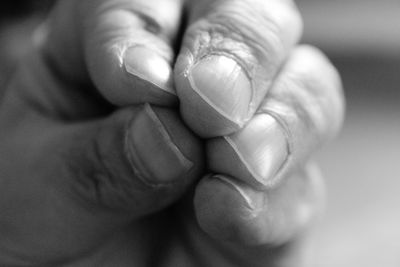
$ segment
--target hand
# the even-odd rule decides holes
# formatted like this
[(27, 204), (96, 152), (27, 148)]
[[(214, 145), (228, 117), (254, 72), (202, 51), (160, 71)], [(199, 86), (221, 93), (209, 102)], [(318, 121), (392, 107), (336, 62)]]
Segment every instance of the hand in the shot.
[[(58, 2), (45, 29), (37, 33), (38, 47), (23, 62), (9, 85), (1, 103), (0, 206), (0, 263), (6, 266), (263, 266), (289, 265), (297, 256), (295, 247), (298, 235), (306, 228), (320, 209), (322, 192), (318, 173), (308, 164), (311, 153), (339, 130), (343, 114), (343, 104), (340, 81), (335, 70), (321, 53), (313, 48), (296, 46), (301, 30), (301, 20), (291, 1), (187, 1), (188, 24), (181, 44), (179, 38), (183, 8), (182, 1), (63, 0)], [(179, 98), (183, 122), (175, 111)], [(203, 142), (196, 135), (213, 138)], [(178, 55), (175, 68), (170, 68)], [(205, 159), (209, 168), (205, 174)], [(179, 55), (174, 54), (179, 45)]]

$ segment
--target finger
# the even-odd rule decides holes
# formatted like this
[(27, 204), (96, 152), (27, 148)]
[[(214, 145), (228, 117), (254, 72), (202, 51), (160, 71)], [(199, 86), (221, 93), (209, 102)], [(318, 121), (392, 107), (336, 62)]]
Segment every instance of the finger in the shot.
[[(2, 200), (0, 204), (1, 222), (8, 231), (2, 233), (0, 245), (10, 255), (17, 258), (23, 258), (37, 266), (44, 266), (43, 259), (47, 262), (75, 259), (102, 245), (113, 232), (148, 214), (155, 212), (177, 200), (202, 173), (203, 157), (201, 144), (181, 122), (177, 114), (171, 111), (146, 105), (141, 107), (119, 111), (106, 119), (95, 122), (66, 125), (54, 125), (53, 121), (39, 119), (33, 114), (34, 125), (19, 125), (20, 131), (12, 136), (7, 144), (11, 148), (1, 150), (9, 155), (9, 165), (15, 160), (20, 165), (2, 177), (3, 189), (0, 193)], [(19, 252), (27, 252), (20, 256)]]
[(269, 245), (271, 247), (278, 247), (292, 240), (307, 228), (321, 212), (323, 205), (324, 189), (319, 172), (311, 165), (305, 169), (298, 171), (279, 186), (265, 191), (259, 191), (233, 178), (227, 176), (219, 175), (209, 178), (203, 179), (196, 189), (195, 202), (195, 208), (197, 219), (202, 229), (215, 239), (222, 241), (229, 241), (236, 244), (251, 246)]
[(271, 90), (260, 107), (257, 113), (247, 125), (240, 131), (232, 135), (211, 140), (208, 144), (208, 160), (211, 171), (235, 177), (253, 186), (260, 188), (268, 187), (278, 182), (297, 166), (301, 166), (315, 149), (335, 135), (339, 130), (343, 120), (344, 112), (344, 105), (343, 94), (340, 79), (336, 71), (323, 54), (315, 49), (307, 46), (303, 46), (296, 49), (291, 55), (287, 63), (280, 73)]
[[(184, 125), (175, 112), (165, 109), (152, 107), (147, 104), (134, 109), (127, 109), (116, 113), (100, 125), (97, 125), (83, 142), (64, 148), (69, 152), (71, 176), (76, 177), (76, 193), (90, 201), (109, 208), (127, 210), (136, 217), (152, 212), (166, 206), (182, 194), (185, 190), (203, 172), (203, 155), (201, 141), (194, 136)], [(88, 134), (83, 128), (81, 133), (77, 132), (76, 140), (82, 138), (79, 134)]]
[(177, 102), (175, 90), (173, 85), (172, 64), (175, 56), (173, 48), (180, 25), (182, 0), (161, 1), (151, 0), (147, 1), (133, 0), (115, 0), (111, 1), (103, 0), (93, 0), (77, 1), (63, 0), (58, 3), (53, 12), (49, 25), (50, 34), (45, 45), (47, 53), (65, 76), (73, 80), (86, 75), (92, 80), (102, 95), (113, 104), (120, 106), (147, 102), (162, 105), (171, 105)]
[(230, 134), (241, 128), (252, 116), (263, 99), (273, 78), (290, 50), (299, 38), (302, 27), (300, 16), (292, 1), (284, 1), (276, 0), (268, 1), (260, 0), (252, 1), (248, 0), (228, 1), (219, 0), (215, 1), (190, 1), (190, 18), (191, 23), (186, 32), (178, 59), (175, 68), (175, 78), (178, 95), (181, 101), (181, 113), (186, 123), (198, 134), (205, 137), (212, 137)]

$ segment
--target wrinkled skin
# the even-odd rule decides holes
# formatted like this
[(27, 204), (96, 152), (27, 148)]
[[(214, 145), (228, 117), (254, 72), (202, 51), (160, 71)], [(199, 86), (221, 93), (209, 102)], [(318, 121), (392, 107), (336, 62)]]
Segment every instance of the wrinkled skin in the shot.
[[(303, 259), (301, 236), (323, 207), (323, 186), (317, 168), (309, 162), (314, 150), (337, 133), (343, 118), (343, 100), (339, 75), (322, 53), (313, 47), (296, 45), (301, 33), (301, 18), (291, 1), (269, 0), (170, 1), (94, 0), (58, 2), (45, 25), (35, 33), (33, 49), (22, 61), (8, 84), (0, 106), (0, 266), (301, 266)], [(182, 19), (182, 12), (188, 12), (188, 25), (181, 41)]]

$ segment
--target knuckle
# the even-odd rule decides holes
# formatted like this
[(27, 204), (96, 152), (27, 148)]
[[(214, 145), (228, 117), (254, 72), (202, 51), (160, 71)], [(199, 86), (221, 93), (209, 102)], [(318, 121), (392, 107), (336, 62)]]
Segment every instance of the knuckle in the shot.
[(162, 1), (158, 3), (151, 1), (124, 0), (120, 1), (94, 1), (81, 1), (81, 6), (83, 21), (94, 23), (93, 27), (98, 27), (107, 30), (111, 29), (116, 31), (125, 29), (139, 31), (144, 31), (154, 35), (168, 39), (176, 34), (176, 25), (181, 12), (177, 5), (178, 3), (175, 1), (170, 2), (166, 1)]
[[(294, 125), (299, 125), (302, 132), (309, 133), (321, 143), (333, 137), (339, 130), (343, 120), (344, 114), (344, 101), (340, 77), (337, 71), (325, 56), (320, 51), (315, 48), (307, 46), (303, 46), (295, 50), (289, 63), (270, 94), (271, 102), (277, 102), (279, 106), (285, 106), (281, 110), (285, 110), (284, 117)], [(279, 110), (278, 106), (275, 110)]]
[(251, 1), (235, 0), (233, 1), (220, 1), (216, 3), (204, 18), (200, 18), (192, 27), (195, 28), (190, 31), (189, 43), (195, 42), (194, 49), (195, 57), (200, 58), (206, 54), (215, 53), (226, 53), (236, 58), (247, 70), (250, 77), (256, 76), (259, 72), (261, 67), (263, 75), (267, 73), (272, 76), (279, 65), (286, 56), (288, 51), (300, 36), (301, 20), (299, 14), (290, 5), (282, 3), (278, 1)]
[(226, 54), (232, 57), (248, 70), (252, 69), (259, 64), (256, 55), (256, 45), (246, 39), (245, 35), (249, 35), (234, 22), (231, 17), (227, 18), (224, 14), (217, 18), (207, 19), (202, 19), (198, 21), (189, 30), (189, 36), (186, 37), (186, 42), (188, 46), (192, 46), (192, 52), (195, 59), (200, 59), (211, 54)]
[[(110, 127), (102, 125), (93, 129), (96, 133), (94, 137), (88, 138), (81, 144), (79, 148), (75, 148), (68, 153), (70, 158), (65, 160), (67, 172), (67, 175), (71, 181), (70, 185), (73, 198), (77, 199), (80, 204), (91, 207), (115, 210), (128, 210), (141, 205), (136, 193), (138, 186), (135, 184), (137, 179), (134, 179), (134, 174), (130, 172), (125, 161), (123, 151), (123, 142), (112, 140), (107, 143), (105, 140), (109, 139), (107, 131), (104, 127)], [(144, 191), (149, 190), (148, 186), (142, 184), (140, 188)], [(116, 148), (111, 148), (106, 146), (116, 146)]]
[[(340, 76), (337, 70), (327, 57), (322, 52), (316, 48), (311, 46), (302, 46), (299, 53), (303, 53), (302, 58), (299, 58), (299, 62), (303, 62), (308, 59), (310, 63), (299, 72), (296, 79), (304, 94), (303, 98), (305, 102), (304, 106), (310, 107), (309, 112), (311, 119), (315, 122), (322, 135), (326, 138), (335, 135), (339, 130), (344, 118), (344, 97), (343, 88)], [(308, 105), (313, 103), (315, 105)]]

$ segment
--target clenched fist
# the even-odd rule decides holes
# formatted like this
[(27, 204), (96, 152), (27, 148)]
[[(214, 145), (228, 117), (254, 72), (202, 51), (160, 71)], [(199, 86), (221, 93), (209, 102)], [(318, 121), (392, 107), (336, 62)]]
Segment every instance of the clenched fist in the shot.
[(302, 21), (292, 0), (59, 0), (40, 29), (36, 30), (32, 52), (24, 58), (10, 82), (0, 105), (0, 266), (11, 266), (301, 266), (301, 256), (296, 243), (322, 207), (323, 187), (317, 168), (309, 161), (314, 151), (337, 133), (342, 123), (344, 107), (340, 77), (325, 56), (315, 48), (297, 45), (302, 29)]

